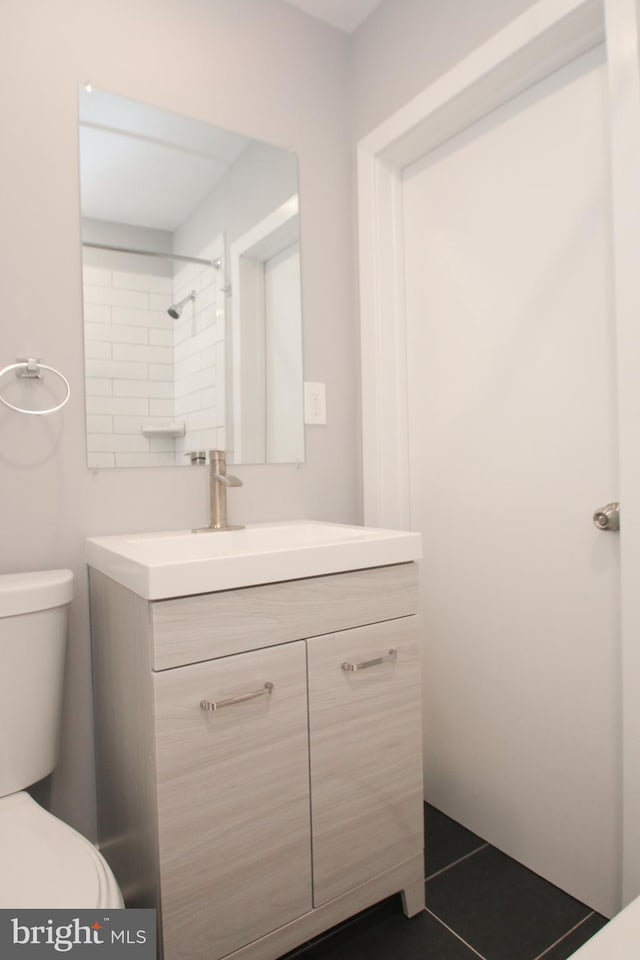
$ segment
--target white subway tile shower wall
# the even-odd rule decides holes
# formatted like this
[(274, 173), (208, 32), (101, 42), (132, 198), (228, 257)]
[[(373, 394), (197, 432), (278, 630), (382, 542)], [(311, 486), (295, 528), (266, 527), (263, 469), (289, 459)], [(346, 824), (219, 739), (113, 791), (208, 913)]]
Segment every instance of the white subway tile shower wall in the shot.
[[(83, 270), (88, 463), (91, 468), (183, 464), (186, 451), (225, 448), (225, 316), (224, 271), (195, 264), (176, 265), (173, 279), (140, 272), (130, 272), (86, 265)], [(185, 436), (177, 439), (149, 438), (142, 436), (143, 426), (164, 424), (169, 418), (185, 422)], [(222, 259), (225, 250), (222, 236), (194, 255), (203, 259)], [(168, 307), (194, 291), (198, 294), (195, 301), (187, 303), (179, 319), (173, 320), (167, 313)]]
[(175, 419), (185, 421), (185, 436), (175, 439), (175, 462), (184, 462), (185, 453), (192, 450), (226, 449), (225, 410), (225, 319), (226, 297), (222, 288), (225, 284), (224, 255), (224, 239), (219, 235), (203, 249), (194, 254), (197, 258), (224, 261), (221, 269), (193, 264), (176, 265), (173, 290), (174, 302), (178, 302), (193, 291), (197, 294), (196, 299), (186, 305), (180, 318), (175, 321), (174, 349)]
[[(159, 423), (173, 414), (172, 378), (173, 370), (172, 320), (167, 314), (173, 295), (171, 278), (85, 265), (83, 271), (88, 463), (90, 467), (159, 465), (174, 462), (173, 450), (158, 446), (159, 440), (143, 437), (141, 425)], [(158, 397), (171, 401), (163, 415), (151, 410), (151, 403)]]

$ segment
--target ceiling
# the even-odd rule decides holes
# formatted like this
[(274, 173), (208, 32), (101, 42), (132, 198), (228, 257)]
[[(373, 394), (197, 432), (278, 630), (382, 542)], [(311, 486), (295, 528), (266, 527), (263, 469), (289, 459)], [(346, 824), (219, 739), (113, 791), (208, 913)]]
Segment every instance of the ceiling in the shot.
[(313, 17), (322, 20), (343, 31), (349, 33), (355, 30), (360, 23), (366, 19), (369, 15), (379, 4), (382, 0), (287, 0), (287, 2)]
[(83, 217), (170, 231), (174, 231), (212, 189), (250, 142), (246, 137), (153, 107), (98, 90), (87, 91), (84, 87), (79, 94), (80, 131), (81, 205)]

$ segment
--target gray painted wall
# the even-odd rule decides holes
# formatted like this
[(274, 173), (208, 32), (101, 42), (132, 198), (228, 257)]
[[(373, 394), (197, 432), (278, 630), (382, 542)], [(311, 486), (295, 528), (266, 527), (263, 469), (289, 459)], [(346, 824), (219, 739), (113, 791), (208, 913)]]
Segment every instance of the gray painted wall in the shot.
[(357, 140), (377, 126), (478, 46), (533, 4), (534, 0), (417, 0), (384, 0), (352, 36), (350, 45), (353, 99), (353, 127)]
[(302, 214), (305, 378), (327, 382), (329, 426), (308, 428), (305, 467), (237, 467), (246, 486), (233, 492), (233, 518), (252, 521), (304, 516), (350, 522), (360, 521), (357, 326), (354, 307), (353, 143), (530, 4), (531, 0), (386, 0), (350, 39), (276, 0), (96, 0), (3, 0), (1, 10), (0, 109), (3, 133), (3, 175), (0, 181), (0, 260), (4, 282), (0, 367), (28, 354), (59, 367), (71, 380), (74, 398), (62, 413), (50, 418), (25, 418), (0, 408), (0, 573), (67, 566), (76, 573), (76, 598), (72, 607), (61, 759), (55, 774), (36, 791), (53, 811), (92, 838), (95, 832), (88, 605), (82, 540), (89, 534), (191, 527), (207, 522), (207, 480), (204, 471), (170, 469), (87, 471), (85, 450), (76, 87), (83, 82), (286, 146), (299, 153)]
[(232, 492), (231, 511), (235, 520), (253, 521), (304, 516), (350, 522), (359, 520), (357, 400), (357, 343), (353, 301), (350, 134), (345, 91), (348, 79), (348, 46), (346, 37), (276, 0), (24, 0), (3, 0), (1, 9), (0, 110), (3, 138), (3, 173), (0, 183), (0, 244), (3, 285), (0, 367), (32, 354), (62, 370), (71, 381), (74, 396), (63, 412), (52, 417), (24, 417), (0, 408), (0, 573), (69, 566), (76, 574), (76, 598), (72, 607), (61, 759), (55, 774), (37, 792), (53, 811), (93, 839), (95, 823), (88, 605), (82, 540), (89, 534), (198, 527), (207, 521), (207, 475), (203, 469), (87, 470), (85, 449), (77, 126), (77, 86), (80, 81), (286, 146), (296, 150), (300, 160), (306, 377), (327, 383), (329, 426), (308, 428), (305, 467), (237, 467), (245, 486)]

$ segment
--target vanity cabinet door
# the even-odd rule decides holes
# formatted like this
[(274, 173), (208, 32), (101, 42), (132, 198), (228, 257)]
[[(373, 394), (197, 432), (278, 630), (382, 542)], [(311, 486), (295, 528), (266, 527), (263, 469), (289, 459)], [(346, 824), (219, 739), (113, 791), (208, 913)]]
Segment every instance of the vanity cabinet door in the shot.
[[(215, 960), (311, 910), (311, 894), (306, 666), (304, 641), (168, 670), (154, 675), (162, 925), (165, 957), (193, 960)], [(216, 703), (217, 709), (203, 709), (201, 702)]]
[(423, 850), (423, 826), (420, 694), (421, 682), (416, 617), (412, 616), (317, 637), (308, 641), (308, 667), (314, 894), (314, 906), (320, 905)]

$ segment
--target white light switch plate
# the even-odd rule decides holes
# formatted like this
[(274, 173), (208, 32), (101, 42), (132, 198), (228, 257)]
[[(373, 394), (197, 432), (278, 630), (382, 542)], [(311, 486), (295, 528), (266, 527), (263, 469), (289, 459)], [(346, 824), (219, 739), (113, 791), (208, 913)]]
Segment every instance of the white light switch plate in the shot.
[(310, 382), (304, 382), (304, 418), (305, 424), (312, 425), (326, 425), (327, 421), (326, 406), (326, 387), (325, 383)]

